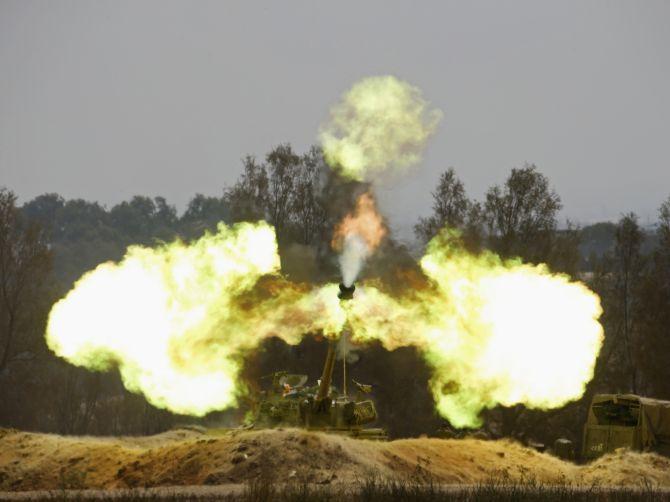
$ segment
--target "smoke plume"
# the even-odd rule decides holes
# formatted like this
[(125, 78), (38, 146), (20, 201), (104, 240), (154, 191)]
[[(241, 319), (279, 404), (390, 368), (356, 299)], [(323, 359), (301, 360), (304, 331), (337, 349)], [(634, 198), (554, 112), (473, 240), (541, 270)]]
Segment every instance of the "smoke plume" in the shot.
[(370, 181), (382, 172), (388, 170), (402, 170), (419, 162), (426, 141), (436, 128), (443, 114), (438, 110), (428, 110), (428, 104), (423, 98), (419, 89), (392, 76), (368, 77), (358, 82), (345, 94), (340, 102), (331, 108), (329, 122), (322, 127), (319, 135), (326, 160), (331, 167), (340, 171), (344, 177), (361, 181)]

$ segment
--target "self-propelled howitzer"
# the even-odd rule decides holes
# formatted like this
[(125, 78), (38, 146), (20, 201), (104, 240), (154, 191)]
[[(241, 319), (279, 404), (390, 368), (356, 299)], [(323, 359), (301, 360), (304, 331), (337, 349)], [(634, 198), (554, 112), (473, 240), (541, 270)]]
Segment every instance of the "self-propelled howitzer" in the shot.
[[(308, 379), (307, 375), (290, 374), (284, 371), (273, 373), (271, 388), (263, 391), (256, 404), (253, 424), (255, 428), (296, 427), (342, 434), (353, 437), (369, 439), (386, 439), (386, 433), (383, 429), (362, 427), (377, 420), (377, 413), (373, 402), (368, 395), (372, 390), (371, 386), (352, 381), (357, 389), (355, 397), (349, 396), (346, 390), (346, 356), (343, 361), (343, 392), (339, 394), (332, 385), (333, 376), (336, 360), (336, 341), (330, 339), (321, 377), (315, 386), (305, 386)], [(342, 302), (351, 300), (355, 289), (353, 285), (347, 287), (341, 284), (338, 296)]]

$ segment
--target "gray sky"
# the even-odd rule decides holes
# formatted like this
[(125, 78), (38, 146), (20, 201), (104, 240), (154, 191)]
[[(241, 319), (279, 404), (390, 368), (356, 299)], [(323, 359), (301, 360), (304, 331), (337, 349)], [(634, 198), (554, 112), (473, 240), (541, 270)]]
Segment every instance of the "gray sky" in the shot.
[(14, 190), (23, 201), (45, 192), (57, 192), (68, 198), (81, 197), (111, 205), (135, 194), (164, 195), (181, 209), (194, 193), (220, 194), (223, 186), (234, 182), (241, 170), (240, 158), (247, 153), (262, 155), (279, 142), (290, 141), (300, 152), (316, 141), (318, 126), (327, 116), (329, 106), (357, 80), (368, 75), (393, 74), (423, 89), (425, 98), (445, 112), (443, 122), (427, 149), (423, 163), (399, 183), (378, 188), (384, 210), (404, 236), (419, 215), (429, 213), (431, 191), (442, 169), (454, 166), (471, 196), (480, 198), (490, 185), (502, 182), (511, 168), (532, 161), (547, 175), (565, 203), (564, 217), (583, 222), (615, 218), (625, 211), (636, 210), (644, 223), (655, 219), (657, 207), (670, 193), (670, 1), (493, 1), (489, 2), (301, 1), (236, 2), (94, 1), (0, 1), (0, 183)]

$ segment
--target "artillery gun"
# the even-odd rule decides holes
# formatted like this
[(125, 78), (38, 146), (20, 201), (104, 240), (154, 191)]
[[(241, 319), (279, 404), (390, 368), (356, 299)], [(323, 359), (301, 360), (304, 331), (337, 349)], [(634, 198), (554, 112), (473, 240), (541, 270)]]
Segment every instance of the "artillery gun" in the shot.
[[(355, 399), (347, 394), (346, 356), (343, 361), (343, 391), (341, 395), (331, 386), (336, 360), (336, 340), (329, 340), (327, 353), (321, 377), (315, 386), (306, 386), (308, 375), (290, 374), (282, 370), (273, 374), (271, 388), (263, 391), (256, 405), (253, 426), (257, 428), (295, 427), (341, 434), (356, 438), (382, 440), (388, 439), (385, 430), (380, 428), (363, 428), (377, 419), (377, 412), (373, 401), (369, 399)], [(354, 286), (347, 287), (341, 284), (338, 296), (342, 302), (353, 299)], [(358, 389), (358, 398), (371, 392), (371, 386), (361, 384), (353, 380)]]

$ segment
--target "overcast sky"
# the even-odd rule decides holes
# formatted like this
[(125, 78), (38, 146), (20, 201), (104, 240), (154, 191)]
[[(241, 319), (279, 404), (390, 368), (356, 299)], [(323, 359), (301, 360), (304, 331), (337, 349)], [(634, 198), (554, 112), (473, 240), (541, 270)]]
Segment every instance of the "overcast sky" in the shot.
[(240, 158), (248, 153), (261, 156), (279, 142), (291, 142), (300, 152), (316, 141), (319, 124), (327, 117), (329, 106), (360, 77), (391, 73), (421, 88), (426, 99), (444, 112), (444, 120), (427, 147), (423, 163), (403, 180), (378, 188), (383, 208), (404, 236), (418, 216), (430, 212), (430, 193), (441, 171), (452, 165), (464, 181), (469, 194), (480, 199), (489, 186), (503, 181), (512, 167), (534, 162), (549, 178), (566, 205), (561, 217), (584, 223), (618, 217), (623, 211), (637, 211), (644, 224), (655, 219), (658, 206), (670, 193), (670, 1), (498, 1), (484, 2), (302, 1), (235, 2), (95, 1), (0, 1), (0, 184), (14, 190), (24, 201), (47, 191), (99, 201), (109, 206), (136, 194), (165, 196), (181, 209), (196, 192), (219, 195), (224, 185), (233, 183), (241, 171)]

